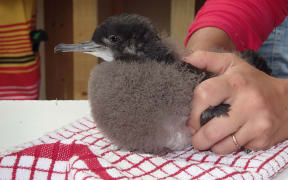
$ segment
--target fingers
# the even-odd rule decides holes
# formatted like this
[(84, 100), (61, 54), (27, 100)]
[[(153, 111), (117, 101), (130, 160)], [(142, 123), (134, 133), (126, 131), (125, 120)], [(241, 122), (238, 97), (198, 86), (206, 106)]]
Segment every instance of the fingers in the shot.
[[(239, 148), (240, 147), (245, 146), (253, 137), (251, 134), (247, 125), (246, 125), (242, 127), (237, 131), (236, 132), (229, 135), (222, 140), (218, 143), (214, 145), (211, 149), (214, 153), (219, 154), (226, 154), (231, 153), (238, 150)], [(234, 135), (236, 142), (239, 145), (237, 146), (233, 140), (232, 136), (233, 136)]]
[[(257, 123), (255, 121), (253, 125), (256, 126), (253, 140), (252, 140), (244, 146), (248, 149), (255, 150), (255, 151), (260, 150), (266, 149), (272, 146), (272, 142), (279, 142), (279, 140), (277, 140), (277, 136), (275, 135), (275, 131), (276, 133), (280, 130), (272, 126), (272, 123), (267, 119), (263, 118), (262, 120)], [(284, 131), (287, 133), (287, 130)]]
[[(239, 147), (244, 147), (245, 149), (254, 150), (254, 151), (266, 149), (272, 146), (274, 142), (278, 142), (280, 141), (275, 139), (275, 131), (277, 132), (278, 129), (273, 130), (271, 123), (263, 117), (259, 120), (255, 121), (257, 114), (253, 116), (243, 116), (242, 111), (237, 108), (234, 105), (235, 109), (231, 109), (230, 113), (234, 115), (234, 116), (239, 118), (227, 117), (215, 118), (210, 121), (196, 132), (194, 136), (192, 136), (192, 143), (196, 149), (202, 150), (206, 150), (210, 148), (214, 153), (219, 154), (227, 154), (235, 151), (239, 149)], [(233, 134), (235, 138), (238, 146), (233, 141)], [(242, 115), (242, 117), (239, 116)]]
[(200, 69), (203, 69), (216, 74), (223, 74), (228, 68), (236, 63), (242, 62), (240, 61), (235, 61), (235, 59), (240, 59), (241, 61), (241, 58), (234, 54), (230, 53), (219, 53), (203, 51), (197, 51), (184, 58), (184, 61), (191, 64)]
[(188, 122), (188, 126), (189, 126), (195, 129), (199, 129), (200, 127), (200, 117), (203, 112), (208, 108), (211, 106), (216, 106), (222, 103), (227, 100), (227, 98), (232, 95), (231, 94), (229, 90), (229, 85), (225, 79), (225, 76), (223, 75), (224, 76), (211, 78), (204, 81), (195, 88), (191, 106), (190, 116), (190, 120)]
[[(212, 147), (216, 144), (232, 134), (238, 130), (241, 126), (242, 122), (233, 120), (232, 118), (226, 117), (222, 116), (224, 117), (221, 117), (215, 118), (211, 120), (197, 131), (192, 137), (191, 141), (193, 146), (197, 149), (202, 150), (206, 150)], [(230, 149), (235, 146), (235, 145), (230, 147)], [(226, 143), (228, 147), (229, 146), (229, 142), (228, 144)]]

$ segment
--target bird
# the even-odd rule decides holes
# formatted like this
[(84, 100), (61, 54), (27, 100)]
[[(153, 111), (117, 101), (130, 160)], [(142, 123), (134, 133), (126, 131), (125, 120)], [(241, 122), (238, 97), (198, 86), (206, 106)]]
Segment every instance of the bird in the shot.
[[(91, 108), (91, 114), (98, 128), (100, 128), (104, 135), (120, 148), (130, 151), (143, 153), (160, 154), (173, 151), (182, 150), (186, 147), (191, 145), (191, 129), (187, 127), (193, 94), (195, 87), (206, 79), (215, 77), (215, 74), (197, 68), (190, 64), (183, 61), (183, 54), (169, 39), (169, 37), (162, 37), (157, 29), (149, 18), (135, 14), (122, 14), (109, 17), (95, 29), (91, 40), (76, 44), (58, 44), (54, 49), (55, 52), (69, 52), (73, 51), (87, 53), (101, 58), (105, 61), (96, 65), (91, 72), (88, 84), (88, 98)], [(229, 116), (230, 105), (223, 103), (213, 107), (210, 107), (202, 113), (200, 124), (203, 126), (210, 120), (215, 117), (224, 116)], [(248, 61), (247, 62), (268, 74), (271, 73), (271, 69), (267, 66), (264, 59), (252, 50), (237, 54)]]

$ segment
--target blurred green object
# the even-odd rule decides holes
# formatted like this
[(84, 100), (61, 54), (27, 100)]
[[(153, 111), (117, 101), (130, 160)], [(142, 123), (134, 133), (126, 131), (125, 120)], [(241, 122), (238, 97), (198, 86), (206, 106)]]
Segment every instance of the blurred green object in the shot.
[(33, 52), (36, 52), (34, 53), (38, 52), (40, 43), (41, 41), (45, 41), (48, 40), (48, 36), (46, 32), (44, 30), (38, 29), (40, 30), (35, 30), (30, 32), (30, 39), (32, 43), (32, 48)]

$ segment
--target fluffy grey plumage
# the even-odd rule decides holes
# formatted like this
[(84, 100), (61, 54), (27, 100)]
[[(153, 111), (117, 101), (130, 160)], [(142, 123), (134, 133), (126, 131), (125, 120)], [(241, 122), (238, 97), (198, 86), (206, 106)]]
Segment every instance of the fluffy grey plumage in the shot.
[(143, 152), (157, 153), (169, 150), (179, 150), (190, 144), (190, 133), (186, 126), (186, 122), (189, 116), (191, 100), (195, 86), (201, 82), (205, 77), (206, 73), (191, 73), (185, 69), (179, 70), (177, 63), (170, 65), (153, 61), (149, 61), (142, 64), (135, 62), (128, 63), (117, 61), (110, 63), (106, 62), (98, 65), (93, 69), (89, 83), (89, 97), (91, 104), (93, 116), (98, 126), (102, 129), (104, 134), (108, 137), (115, 143), (129, 150), (135, 150)]
[[(117, 145), (128, 150), (152, 153), (160, 153), (172, 150), (179, 150), (190, 144), (190, 135), (189, 130), (186, 126), (186, 121), (188, 120), (193, 93), (194, 88), (202, 81), (213, 76), (211, 73), (200, 70), (191, 65), (181, 61), (178, 51), (168, 46), (159, 36), (156, 30), (148, 19), (142, 16), (125, 14), (118, 16), (110, 17), (96, 29), (91, 40), (83, 43), (69, 45), (61, 44), (55, 47), (55, 51), (79, 51), (101, 57), (105, 60), (110, 62), (104, 62), (96, 66), (92, 71), (89, 83), (89, 99), (91, 106), (93, 118), (103, 133)], [(221, 104), (215, 107), (211, 107), (202, 113), (201, 120), (201, 125), (206, 123), (215, 116), (228, 115), (230, 105), (226, 104)], [(241, 55), (251, 64), (268, 73), (270, 70), (262, 59), (252, 51), (247, 51)]]

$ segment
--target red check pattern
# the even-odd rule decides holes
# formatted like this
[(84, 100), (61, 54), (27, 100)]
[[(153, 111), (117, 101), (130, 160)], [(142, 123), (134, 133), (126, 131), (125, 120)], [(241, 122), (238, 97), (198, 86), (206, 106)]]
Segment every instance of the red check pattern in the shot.
[(220, 156), (207, 151), (201, 152), (189, 147), (182, 151), (179, 151), (159, 156), (129, 152), (119, 149), (103, 136), (90, 117), (85, 117), (73, 123), (54, 132), (48, 134), (38, 139), (15, 148), (13, 152), (5, 152), (0, 155), (0, 179), (86, 179), (168, 179), (240, 179), (267, 179), (273, 177), (287, 167), (288, 159), (288, 141), (279, 144), (265, 151), (254, 152), (247, 154), (243, 152), (236, 152), (232, 154)]

